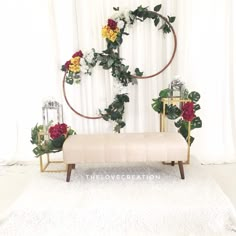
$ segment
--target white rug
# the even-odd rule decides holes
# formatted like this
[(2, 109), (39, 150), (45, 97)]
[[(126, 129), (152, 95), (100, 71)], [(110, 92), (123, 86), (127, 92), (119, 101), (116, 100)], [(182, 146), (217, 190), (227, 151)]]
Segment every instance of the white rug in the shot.
[(167, 235), (196, 236), (227, 235), (235, 235), (235, 212), (233, 206), (217, 184), (204, 171), (199, 164), (195, 162), (185, 167), (185, 180), (180, 179), (178, 166), (173, 167), (160, 164), (142, 166), (138, 165), (122, 166), (78, 167), (72, 173), (70, 184), (65, 182), (65, 173), (39, 173), (38, 167), (33, 166), (33, 172), (32, 179), (25, 191), (11, 209), (11, 212), (5, 220), (0, 223), (0, 235), (7, 236), (35, 236), (94, 235)]

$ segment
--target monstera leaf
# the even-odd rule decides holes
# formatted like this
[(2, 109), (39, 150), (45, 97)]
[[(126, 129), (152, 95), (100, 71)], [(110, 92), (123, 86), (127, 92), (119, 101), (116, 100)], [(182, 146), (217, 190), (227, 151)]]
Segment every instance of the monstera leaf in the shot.
[(171, 91), (168, 87), (167, 89), (161, 90), (159, 94), (160, 97), (162, 98), (166, 98), (170, 96), (170, 93)]
[[(179, 130), (178, 130), (181, 135), (183, 136), (187, 143), (188, 141), (188, 130), (185, 125), (182, 125)], [(193, 143), (194, 139), (194, 137), (190, 136), (190, 145)]]
[(170, 104), (172, 105), (166, 105), (166, 114), (168, 118), (169, 119), (174, 120), (178, 118), (181, 114), (181, 110), (175, 105)]
[(180, 128), (182, 126), (183, 120), (181, 117), (177, 122), (174, 123), (177, 128)]
[(200, 118), (201, 117), (195, 117), (191, 122), (191, 130), (197, 128), (201, 128), (202, 126), (202, 122)]
[(200, 97), (200, 94), (198, 92), (195, 91), (191, 92), (188, 96), (188, 97), (191, 101), (195, 102), (195, 103), (199, 101)]
[(160, 97), (156, 99), (151, 99), (153, 100), (152, 107), (154, 110), (155, 111), (159, 113), (162, 113), (163, 111), (162, 112), (163, 108), (163, 102), (162, 102)]
[(52, 145), (55, 149), (59, 149), (63, 147), (62, 146), (65, 140), (65, 136), (63, 135), (59, 137), (55, 139), (54, 139), (51, 141)]

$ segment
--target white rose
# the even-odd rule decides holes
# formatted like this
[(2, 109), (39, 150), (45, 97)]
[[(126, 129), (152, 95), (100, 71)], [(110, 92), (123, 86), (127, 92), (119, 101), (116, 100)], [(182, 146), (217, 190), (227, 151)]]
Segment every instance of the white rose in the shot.
[(86, 59), (88, 63), (92, 63), (94, 58), (94, 54), (92, 50), (91, 52), (88, 53), (85, 58), (86, 58)]
[(132, 23), (130, 22), (130, 18), (134, 18), (132, 16), (132, 14), (130, 14), (130, 11), (126, 11), (124, 14), (125, 22), (126, 20), (127, 24), (128, 24)]
[(89, 69), (89, 67), (88, 66), (85, 66), (81, 67), (81, 72), (85, 74), (88, 73)]
[(118, 21), (117, 26), (120, 30), (121, 29), (124, 27), (124, 22), (125, 21), (122, 20)]
[(85, 60), (83, 59), (85, 58), (81, 58), (80, 60), (80, 64), (82, 68), (83, 67), (87, 66), (87, 64)]

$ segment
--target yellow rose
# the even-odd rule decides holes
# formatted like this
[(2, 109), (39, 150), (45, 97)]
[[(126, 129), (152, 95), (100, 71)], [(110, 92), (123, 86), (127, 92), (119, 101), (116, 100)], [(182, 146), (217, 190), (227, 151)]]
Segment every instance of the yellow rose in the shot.
[(120, 32), (120, 29), (118, 27), (114, 30), (116, 33)]
[(80, 66), (78, 65), (69, 65), (69, 70), (75, 73), (80, 71)]
[(108, 32), (108, 26), (104, 26), (102, 29), (102, 37), (107, 38)]
[(120, 31), (118, 27), (114, 30), (113, 30), (107, 25), (103, 27), (102, 30), (102, 37), (105, 38), (106, 38), (113, 42), (116, 40), (117, 36), (117, 35)]
[(117, 34), (115, 33), (108, 39), (113, 42), (116, 40), (117, 36)]
[(71, 58), (71, 63), (74, 65), (79, 65), (80, 59), (80, 57), (73, 57), (75, 58)]

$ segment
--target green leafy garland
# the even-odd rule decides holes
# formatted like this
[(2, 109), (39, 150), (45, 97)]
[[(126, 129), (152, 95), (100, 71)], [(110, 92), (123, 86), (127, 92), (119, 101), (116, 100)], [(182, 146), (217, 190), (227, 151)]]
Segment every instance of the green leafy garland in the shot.
[[(123, 86), (127, 86), (129, 83), (136, 84), (137, 80), (133, 78), (129, 70), (129, 66), (122, 63), (122, 59), (119, 57), (119, 53), (114, 51), (115, 49), (119, 49), (123, 41), (123, 36), (129, 34), (125, 31), (128, 23), (123, 18), (124, 23), (124, 27), (120, 31), (120, 33), (115, 41), (113, 42), (107, 39), (106, 38), (107, 45), (107, 49), (101, 54), (99, 54), (98, 61), (100, 61), (99, 65), (103, 66), (103, 69), (112, 69), (112, 76), (118, 79), (118, 80)], [(154, 11), (148, 10), (148, 7), (144, 7), (140, 6), (136, 9), (134, 11), (130, 11), (130, 24), (134, 24), (136, 20), (142, 22), (148, 19), (154, 20), (154, 25), (158, 26), (160, 19), (159, 15), (156, 13), (161, 10), (161, 5), (154, 6)], [(116, 102), (117, 95), (114, 102), (106, 108), (104, 113), (99, 112), (105, 121), (111, 120), (116, 121), (116, 125), (114, 129), (115, 132), (120, 132), (120, 129), (125, 126), (125, 122), (123, 121), (124, 107), (124, 102), (122, 105), (123, 109), (117, 111), (115, 118), (110, 115), (111, 111), (110, 107)], [(172, 32), (170, 28), (166, 22), (164, 22), (159, 29), (163, 31), (164, 34)], [(135, 68), (135, 75), (140, 76), (144, 75), (139, 68)], [(168, 20), (171, 24), (175, 21), (175, 17), (169, 17), (168, 15)], [(112, 8), (116, 11), (119, 11), (119, 8)], [(126, 95), (127, 99), (129, 101), (127, 93)]]
[(101, 113), (103, 112), (101, 110), (100, 113), (105, 121), (111, 120), (115, 122), (116, 124), (114, 128), (114, 131), (120, 133), (120, 129), (124, 127), (125, 126), (125, 122), (122, 120), (125, 108), (125, 103), (129, 102), (129, 98), (127, 94), (117, 94), (114, 101), (105, 109), (105, 113)]
[[(183, 109), (181, 109), (175, 105), (171, 104), (166, 104), (165, 107), (165, 113), (167, 118), (171, 120), (174, 120), (179, 119), (174, 123), (178, 130), (178, 131), (185, 139), (188, 143), (188, 120), (185, 120), (183, 114)], [(192, 130), (196, 128), (201, 128), (202, 126), (202, 121), (199, 116), (196, 116), (195, 112), (199, 110), (201, 108), (198, 102), (200, 98), (200, 94), (198, 92), (194, 91), (189, 93), (187, 89), (186, 89), (184, 93), (184, 95), (183, 99), (189, 99), (191, 102), (193, 106), (193, 114), (194, 118), (190, 120), (191, 123), (190, 130)], [(152, 108), (157, 112), (160, 114), (163, 113), (163, 104), (162, 99), (165, 98), (170, 98), (170, 102), (171, 100), (171, 89), (167, 88), (168, 89), (161, 90), (159, 94), (159, 98), (153, 99)], [(194, 137), (190, 136), (190, 145), (194, 142)]]
[[(116, 21), (111, 19), (107, 20), (113, 21), (117, 30), (114, 32), (113, 39), (106, 38), (107, 47), (102, 53), (98, 53), (93, 49), (94, 55), (89, 65), (85, 57), (85, 61), (90, 68), (95, 67), (97, 63), (105, 70), (111, 70), (111, 73), (114, 78), (125, 87), (129, 84), (137, 84), (137, 79), (132, 76), (133, 74), (137, 76), (142, 76), (143, 72), (137, 67), (133, 73), (129, 70), (129, 66), (123, 63), (123, 59), (119, 55), (119, 48), (123, 42), (123, 36), (128, 34), (126, 30), (128, 26), (133, 24), (138, 21), (143, 22), (147, 19), (151, 19), (156, 27), (163, 21), (161, 25), (158, 29), (161, 30), (165, 34), (170, 33), (171, 29), (166, 22), (162, 20), (158, 13), (161, 9), (161, 5), (154, 6), (154, 11), (148, 10), (148, 7), (144, 7), (140, 6), (133, 11), (129, 11), (127, 16), (125, 18), (124, 14), (121, 14), (116, 17)], [(114, 100), (103, 112), (99, 110), (100, 114), (104, 120), (109, 121), (109, 120), (113, 121), (117, 124), (114, 128), (114, 132), (120, 132), (120, 129), (124, 127), (125, 123), (123, 120), (123, 116), (125, 108), (125, 103), (130, 101), (129, 100), (128, 94), (117, 94), (114, 99)], [(79, 64), (76, 65), (76, 67), (69, 61), (62, 65), (62, 70), (69, 75), (66, 78), (66, 82), (72, 85), (74, 81), (78, 83), (80, 80), (80, 71)], [(167, 16), (166, 20), (171, 24), (175, 21), (175, 17)], [(80, 51), (73, 55), (79, 56), (79, 60), (83, 57), (83, 53)], [(117, 29), (116, 25), (117, 21), (122, 22), (122, 27)], [(115, 12), (119, 12), (119, 7), (113, 8)], [(73, 69), (71, 72), (69, 68)], [(75, 60), (72, 58), (73, 62)]]

